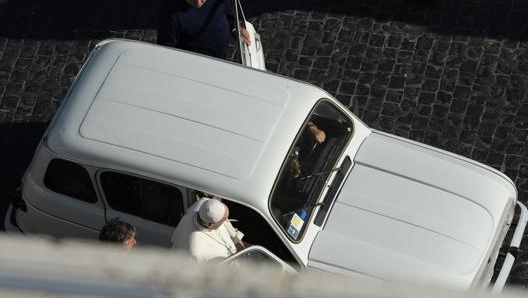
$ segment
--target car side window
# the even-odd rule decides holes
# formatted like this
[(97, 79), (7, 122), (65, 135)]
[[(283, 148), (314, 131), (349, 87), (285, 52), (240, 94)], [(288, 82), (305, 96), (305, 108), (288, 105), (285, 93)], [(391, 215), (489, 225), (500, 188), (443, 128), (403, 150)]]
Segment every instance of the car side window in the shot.
[(86, 169), (80, 165), (73, 162), (60, 159), (52, 159), (48, 166), (44, 178), (44, 185), (49, 189), (55, 192), (83, 201), (91, 203), (97, 202), (97, 198), (94, 186)]
[(100, 181), (106, 199), (111, 208), (116, 210), (144, 218), (144, 219), (171, 226), (176, 226), (183, 215), (184, 209), (183, 195), (178, 188), (165, 184), (142, 178), (126, 174), (107, 171), (100, 174)]

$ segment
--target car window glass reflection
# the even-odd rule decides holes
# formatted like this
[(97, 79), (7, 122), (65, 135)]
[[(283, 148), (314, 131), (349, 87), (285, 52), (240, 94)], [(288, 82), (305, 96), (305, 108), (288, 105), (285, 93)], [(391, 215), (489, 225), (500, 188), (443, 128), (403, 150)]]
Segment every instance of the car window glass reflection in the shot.
[(317, 206), (318, 199), (328, 177), (335, 169), (337, 160), (352, 135), (353, 129), (353, 123), (346, 115), (331, 103), (327, 101), (321, 101), (315, 108), (299, 132), (297, 138), (284, 163), (270, 203), (273, 215), (290, 238), (294, 240), (300, 239), (306, 227), (306, 221), (310, 218), (313, 207)]
[(107, 202), (113, 209), (134, 215), (163, 224), (175, 227), (183, 215), (184, 211), (183, 198), (182, 194), (178, 188), (161, 183), (125, 174), (107, 171), (100, 175), (100, 180)]

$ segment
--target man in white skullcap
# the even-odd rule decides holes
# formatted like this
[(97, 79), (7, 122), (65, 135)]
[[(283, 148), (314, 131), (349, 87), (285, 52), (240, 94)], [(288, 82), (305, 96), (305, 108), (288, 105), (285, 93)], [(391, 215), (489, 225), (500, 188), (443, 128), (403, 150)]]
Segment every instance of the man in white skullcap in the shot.
[(239, 250), (244, 248), (245, 246), (242, 240), (243, 234), (232, 226), (228, 219), (229, 215), (229, 211), (228, 207), (217, 199), (202, 198), (190, 207), (176, 228), (171, 238), (173, 245), (173, 249), (182, 249), (190, 253), (191, 257), (200, 262), (203, 262), (218, 258), (224, 258), (228, 257)]

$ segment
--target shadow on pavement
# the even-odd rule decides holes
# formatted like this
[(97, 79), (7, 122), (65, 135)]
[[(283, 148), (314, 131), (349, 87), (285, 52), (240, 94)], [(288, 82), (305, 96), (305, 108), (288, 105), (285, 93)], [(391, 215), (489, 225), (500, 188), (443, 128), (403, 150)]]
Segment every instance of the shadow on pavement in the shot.
[[(14, 123), (8, 124), (4, 123), (0, 123), (0, 162), (2, 169), (0, 172), (0, 194), (4, 194), (18, 186), (20, 179), (27, 166), (30, 162), (37, 145), (46, 128), (49, 123)], [(5, 202), (0, 202), (1, 205)]]
[(157, 11), (160, 1), (121, 0), (105, 1), (78, 0), (74, 1), (62, 0), (7, 0), (0, 3), (0, 35), (5, 37), (14, 38), (53, 39), (100, 39), (108, 36), (109, 31), (127, 29), (155, 29), (157, 22)]
[(420, 25), (431, 31), (442, 34), (455, 35), (466, 35), (499, 38), (508, 38), (512, 40), (528, 40), (528, 2), (505, 0), (501, 1), (491, 0), (470, 0), (466, 1), (452, 0), (358, 0), (354, 1), (332, 0), (245, 0), (246, 11), (249, 16), (255, 16), (267, 12), (291, 10), (301, 10), (310, 11), (314, 14), (330, 14), (369, 18), (382, 22), (402, 23)]
[(0, 123), (0, 163), (1, 167), (0, 174), (0, 230), (3, 229), (4, 216), (8, 205), (7, 192), (12, 191), (18, 187), (20, 179), (31, 160), (34, 152), (48, 124), (49, 123)]
[[(319, 13), (323, 19), (325, 14), (371, 18), (383, 22), (415, 24), (442, 34), (466, 35), (523, 40), (528, 39), (528, 1), (496, 0), (361, 0), (352, 1), (332, 0), (242, 0), (247, 16), (252, 17), (271, 12), (294, 10), (312, 11), (312, 16)], [(162, 0), (147, 1), (135, 0), (116, 0), (112, 1), (84, 0), (71, 1), (67, 0), (0, 0), (0, 35), (4, 37), (46, 39), (81, 39), (104, 38), (112, 30), (129, 30), (156, 29), (159, 5)]]

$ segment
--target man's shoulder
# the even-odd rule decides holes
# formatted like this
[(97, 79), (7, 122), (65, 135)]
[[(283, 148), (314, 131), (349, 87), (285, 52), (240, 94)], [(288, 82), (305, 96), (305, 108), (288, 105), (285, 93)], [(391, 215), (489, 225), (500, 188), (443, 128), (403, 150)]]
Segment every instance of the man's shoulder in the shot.
[(195, 202), (189, 207), (187, 212), (197, 212), (202, 204), (206, 201), (210, 199), (206, 197), (202, 197)]
[(176, 227), (171, 237), (171, 241), (175, 244), (180, 243), (186, 241), (184, 239), (188, 238), (188, 235), (198, 228), (194, 225), (194, 216), (195, 212), (189, 211), (182, 218)]
[(185, 0), (166, 0), (162, 5), (162, 9), (166, 12), (183, 12), (189, 10), (190, 7)]

